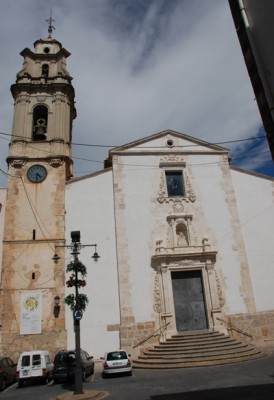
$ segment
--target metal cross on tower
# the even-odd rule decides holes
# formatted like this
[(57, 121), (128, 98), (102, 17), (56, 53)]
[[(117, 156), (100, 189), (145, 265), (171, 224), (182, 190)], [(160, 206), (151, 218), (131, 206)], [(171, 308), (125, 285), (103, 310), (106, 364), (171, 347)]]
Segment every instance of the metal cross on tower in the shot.
[(51, 38), (51, 35), (54, 28), (55, 30), (55, 27), (51, 24), (56, 21), (52, 18), (52, 8), (50, 11), (50, 16), (47, 20), (46, 18), (46, 23), (47, 21), (49, 25), (48, 28), (48, 32), (49, 36), (47, 37)]

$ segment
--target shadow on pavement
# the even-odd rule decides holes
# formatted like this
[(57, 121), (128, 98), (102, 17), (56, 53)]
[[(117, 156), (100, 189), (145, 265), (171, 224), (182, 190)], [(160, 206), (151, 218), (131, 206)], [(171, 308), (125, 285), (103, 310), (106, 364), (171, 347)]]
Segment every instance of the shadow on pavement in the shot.
[(266, 385), (261, 385), (233, 387), (224, 388), (207, 390), (186, 392), (165, 394), (166, 395), (155, 395), (150, 397), (150, 400), (220, 400), (218, 399), (225, 400), (270, 400), (274, 399), (274, 384), (264, 384)]

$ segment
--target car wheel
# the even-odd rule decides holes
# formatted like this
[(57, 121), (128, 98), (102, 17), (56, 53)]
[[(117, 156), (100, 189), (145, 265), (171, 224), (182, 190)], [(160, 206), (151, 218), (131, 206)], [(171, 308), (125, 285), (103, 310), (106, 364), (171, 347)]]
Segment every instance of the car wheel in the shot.
[(4, 377), (3, 379), (0, 386), (0, 391), (4, 391), (6, 387), (6, 380)]
[(24, 384), (24, 381), (21, 379), (19, 379), (18, 382), (18, 388), (22, 388)]
[(59, 379), (58, 378), (54, 378), (54, 383), (57, 384), (59, 383)]

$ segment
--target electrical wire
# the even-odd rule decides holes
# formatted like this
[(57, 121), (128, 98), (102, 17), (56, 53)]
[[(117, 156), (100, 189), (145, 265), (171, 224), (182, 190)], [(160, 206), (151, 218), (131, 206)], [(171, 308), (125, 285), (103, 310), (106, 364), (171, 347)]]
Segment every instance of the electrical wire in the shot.
[[(225, 141), (221, 142), (211, 143), (212, 145), (216, 145), (228, 143), (234, 143), (255, 140), (268, 137), (265, 135), (260, 135), (262, 136), (258, 136), (245, 139), (239, 139), (232, 141)], [(75, 143), (70, 143), (73, 145), (81, 146), (86, 147), (107, 147), (112, 148), (118, 146), (103, 145), (99, 145)], [(72, 159), (77, 160), (97, 163), (101, 164), (105, 163), (102, 161), (73, 156)], [(243, 160), (246, 158), (255, 157), (255, 156), (263, 154), (263, 153), (256, 153), (258, 154), (254, 154), (235, 158), (233, 158), (233, 163), (237, 160)], [(173, 147), (186, 148), (191, 147), (200, 146), (199, 144), (193, 144), (189, 145), (179, 146), (175, 146)], [(155, 147), (154, 145), (153, 147), (149, 146), (141, 146), (139, 147), (143, 149), (156, 148), (163, 148), (163, 146)], [(198, 164), (193, 164), (188, 166), (195, 166), (210, 165), (210, 163), (200, 163)], [(1, 132), (0, 131), (0, 135), (3, 135), (11, 137), (13, 135)], [(47, 154), (52, 154), (52, 152), (50, 152), (41, 148), (39, 149)], [(14, 136), (22, 139), (23, 137), (18, 135), (14, 135)], [(211, 164), (214, 165), (219, 164), (219, 162), (215, 162)], [(122, 164), (125, 165), (130, 165), (135, 166), (137, 165), (131, 164)], [(27, 145), (31, 148), (32, 147), (30, 143)], [(5, 174), (3, 170), (0, 170), (1, 172)], [(268, 153), (268, 151), (264, 152), (264, 153)], [(157, 168), (157, 166), (154, 167)], [(150, 167), (152, 166), (147, 166)]]
[[(54, 250), (46, 236), (42, 227), (42, 223), (47, 232), (49, 235), (49, 233), (46, 226), (39, 215), (37, 210), (28, 192), (23, 180), (21, 176), (19, 177), (21, 180), (22, 184), (27, 200), (33, 215), (40, 230), (47, 244), (54, 253), (56, 251)], [(61, 273), (63, 273), (63, 266), (59, 266), (61, 267), (55, 269), (54, 271), (54, 275), (43, 282), (40, 282), (39, 285), (41, 287), (53, 280), (57, 276)], [(15, 271), (20, 277), (23, 281), (26, 281), (22, 275), (17, 271)], [(4, 273), (6, 268), (3, 268), (2, 273), (3, 274)], [(68, 257), (71, 258), (71, 256)]]
[[(242, 142), (260, 139), (264, 138), (268, 138), (267, 137), (266, 135), (262, 135), (260, 136), (252, 137), (244, 139), (239, 139), (227, 141), (215, 142), (213, 143), (211, 142), (208, 144), (213, 145), (218, 145), (225, 144)], [(122, 147), (122, 145), (111, 145), (93, 144), (81, 143), (71, 142), (70, 144), (75, 146), (92, 147), (107, 148), (111, 148)], [(2, 132), (0, 132), (0, 136), (1, 135), (12, 137), (15, 137), (19, 139), (23, 139), (26, 140), (26, 138), (22, 136), (9, 134)], [(189, 144), (191, 145), (187, 145), (173, 146), (176, 148), (194, 147), (202, 145), (200, 144)], [(165, 146), (140, 146), (140, 148), (144, 149), (157, 148), (162, 148)]]
[[(24, 182), (22, 178), (22, 176), (20, 176), (20, 177), (23, 187), (25, 193), (30, 207), (33, 215), (42, 234), (42, 235), (50, 248), (54, 253), (55, 249), (53, 249), (46, 236), (42, 228), (41, 224), (42, 223), (44, 226), (44, 227), (48, 234), (49, 234), (46, 227), (38, 213), (33, 202), (32, 201), (30, 196), (27, 190)], [(38, 219), (39, 217), (40, 221)], [(41, 223), (40, 222), (41, 220)]]
[[(113, 164), (117, 165), (132, 167), (138, 167), (139, 169), (143, 168), (152, 169), (158, 169), (159, 165), (140, 164), (126, 163), (113, 162)], [(193, 163), (188, 163), (187, 166), (190, 167), (194, 167), (213, 166), (222, 164), (226, 165), (228, 161), (224, 160), (221, 160), (213, 162)], [(250, 158), (253, 158), (257, 156), (265, 154), (269, 154), (269, 151), (265, 151), (263, 152), (257, 153), (234, 158), (232, 160), (232, 167), (234, 162), (238, 160), (242, 160)], [(6, 176), (16, 179), (21, 178), (7, 173), (1, 169), (0, 168), (0, 172), (1, 172)], [(82, 158), (77, 158), (76, 156), (76, 159), (93, 162), (103, 163), (103, 162)], [(269, 163), (272, 162), (271, 158), (270, 160), (266, 160), (264, 161)], [(94, 173), (97, 171), (89, 171), (85, 173)]]

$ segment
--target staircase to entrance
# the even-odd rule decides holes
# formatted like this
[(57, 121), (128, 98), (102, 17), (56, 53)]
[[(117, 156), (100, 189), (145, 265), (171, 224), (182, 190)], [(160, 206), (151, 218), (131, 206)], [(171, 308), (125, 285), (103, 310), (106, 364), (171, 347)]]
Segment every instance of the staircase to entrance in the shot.
[(201, 331), (197, 330), (192, 332), (182, 333), (175, 335), (163, 342), (143, 352), (137, 359), (133, 360), (133, 367), (147, 369), (163, 369), (172, 368), (195, 367), (216, 365), (247, 361), (263, 357), (266, 355), (249, 343), (242, 342), (227, 335), (214, 331), (205, 330)]

